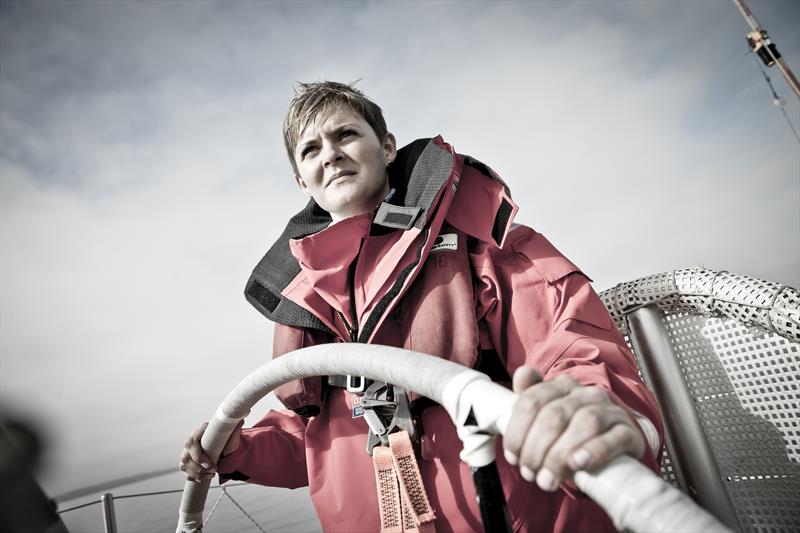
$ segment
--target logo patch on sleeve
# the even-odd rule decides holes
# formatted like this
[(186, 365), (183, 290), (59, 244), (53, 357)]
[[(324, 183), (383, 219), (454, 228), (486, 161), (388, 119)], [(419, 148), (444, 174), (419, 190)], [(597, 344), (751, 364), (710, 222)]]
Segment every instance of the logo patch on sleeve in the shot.
[(452, 234), (442, 234), (437, 236), (432, 247), (430, 251), (431, 253), (443, 250), (457, 250), (457, 245), (458, 241), (457, 234), (450, 233)]

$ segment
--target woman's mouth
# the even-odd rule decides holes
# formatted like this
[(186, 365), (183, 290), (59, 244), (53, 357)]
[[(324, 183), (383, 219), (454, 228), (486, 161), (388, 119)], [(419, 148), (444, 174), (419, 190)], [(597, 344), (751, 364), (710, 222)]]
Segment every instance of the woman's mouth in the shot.
[(339, 171), (332, 175), (330, 179), (328, 180), (328, 184), (330, 184), (342, 178), (356, 174), (356, 172), (355, 171), (343, 170), (344, 171)]

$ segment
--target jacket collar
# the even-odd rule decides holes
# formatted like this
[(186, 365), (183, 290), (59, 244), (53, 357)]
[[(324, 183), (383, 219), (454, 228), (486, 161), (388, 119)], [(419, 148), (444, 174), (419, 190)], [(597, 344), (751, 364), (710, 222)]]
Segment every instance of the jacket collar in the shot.
[[(440, 136), (433, 139), (420, 139), (398, 150), (395, 160), (388, 170), (390, 187), (395, 189), (395, 193), (388, 202), (382, 203), (375, 214), (373, 225), (389, 229), (424, 228), (430, 215), (430, 208), (443, 184), (453, 169), (454, 156), (445, 146)], [(245, 289), (245, 295), (248, 301), (269, 319), (281, 323), (301, 327), (309, 327), (330, 333), (329, 328), (310, 312), (283, 296), (282, 292), (302, 269), (290, 249), (290, 241), (313, 235), (327, 228), (331, 223), (330, 214), (320, 207), (311, 199), (303, 210), (292, 217), (281, 235), (255, 267)]]
[[(432, 229), (437, 231), (446, 213), (449, 223), (469, 236), (497, 247), (503, 246), (517, 210), (506, 185), (490, 168), (472, 157), (456, 155), (440, 136), (432, 139), (420, 139), (398, 150), (394, 163), (388, 168), (390, 185), (396, 191), (389, 200), (381, 204), (370, 223), (361, 228), (363, 234), (414, 228), (427, 231), (434, 218), (438, 221)], [(290, 247), (290, 241), (316, 234), (331, 225), (331, 216), (311, 199), (300, 213), (292, 217), (281, 235), (255, 267), (245, 288), (246, 299), (260, 312), (269, 319), (282, 324), (332, 333), (331, 329), (310, 311), (283, 296), (283, 292), (302, 270)], [(451, 184), (456, 200), (443, 208), (436, 203), (450, 175), (454, 174)], [(461, 185), (458, 180), (463, 168), (464, 176)], [(427, 250), (418, 249), (417, 254), (426, 254)], [(370, 319), (381, 316), (376, 312)]]

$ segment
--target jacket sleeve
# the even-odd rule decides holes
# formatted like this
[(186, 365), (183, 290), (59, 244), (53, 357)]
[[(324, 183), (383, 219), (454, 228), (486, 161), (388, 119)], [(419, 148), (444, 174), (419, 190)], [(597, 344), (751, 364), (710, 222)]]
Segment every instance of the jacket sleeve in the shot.
[[(318, 376), (291, 381), (276, 388), (274, 392), (276, 396), (283, 404), (287, 408), (303, 416), (314, 416), (320, 411), (324, 397), (323, 378)], [(273, 340), (273, 359), (300, 348), (331, 342), (330, 338), (323, 333), (319, 331), (276, 323), (274, 327)]]
[(478, 245), (471, 256), (476, 275), (476, 302), (481, 328), (481, 342), (483, 346), (490, 344), (500, 357), (510, 376), (521, 364), (535, 367), (546, 380), (565, 373), (583, 385), (599, 387), (607, 391), (612, 401), (624, 408), (641, 431), (648, 445), (641, 461), (657, 472), (663, 438), (663, 425), (655, 399), (640, 379), (634, 357), (614, 325), (603, 303), (591, 287), (589, 279), (572, 263), (557, 251), (543, 236), (524, 226), (517, 226), (510, 232), (502, 250), (483, 244)]
[[(317, 377), (293, 381), (277, 388), (274, 392), (288, 409), (279, 411), (271, 411), (251, 428), (243, 429), (240, 445), (233, 453), (221, 459), (218, 468), (222, 482), (232, 479), (243, 480), (263, 485), (290, 488), (308, 485), (305, 450), (305, 439), (306, 419), (303, 415), (315, 415), (322, 404), (322, 379)], [(273, 339), (273, 357), (278, 357), (291, 351), (326, 341), (320, 333), (302, 328), (275, 324)]]
[(296, 488), (308, 485), (305, 450), (305, 420), (294, 412), (287, 410), (270, 412), (251, 428), (243, 429), (239, 446), (234, 452), (221, 458), (218, 465), (221, 484), (230, 479), (242, 480), (262, 485), (289, 488)]

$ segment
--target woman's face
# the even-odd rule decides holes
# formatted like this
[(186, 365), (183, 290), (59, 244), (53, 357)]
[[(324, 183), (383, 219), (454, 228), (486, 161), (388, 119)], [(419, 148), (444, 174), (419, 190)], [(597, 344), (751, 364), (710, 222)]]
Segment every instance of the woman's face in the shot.
[(394, 136), (388, 133), (385, 140), (379, 140), (371, 126), (357, 113), (345, 107), (326, 116), (319, 116), (302, 132), (294, 152), (294, 156), (299, 175), (295, 175), (295, 179), (302, 190), (314, 198), (317, 204), (331, 214), (334, 222), (345, 218), (372, 211), (381, 202), (388, 192), (387, 164), (395, 157), (396, 149)]

